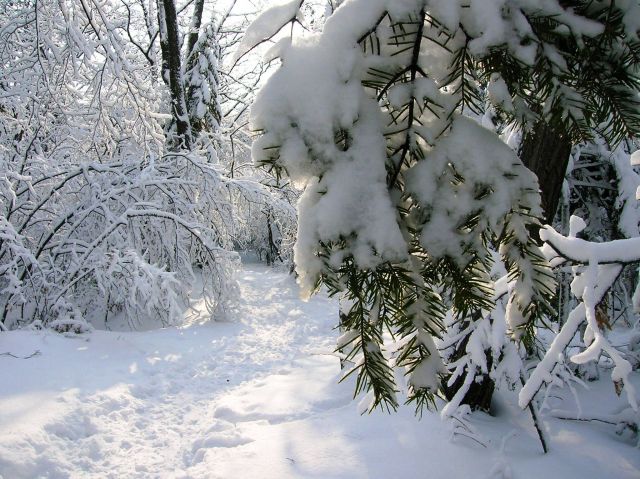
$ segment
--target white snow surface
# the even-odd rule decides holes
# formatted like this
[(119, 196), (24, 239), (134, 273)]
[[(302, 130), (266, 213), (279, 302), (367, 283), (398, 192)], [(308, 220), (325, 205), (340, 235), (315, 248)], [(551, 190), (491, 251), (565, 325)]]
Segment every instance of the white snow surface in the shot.
[[(352, 383), (337, 384), (340, 375), (339, 360), (334, 354), (337, 303), (321, 294), (303, 304), (293, 278), (262, 266), (250, 265), (241, 274), (242, 301), (232, 323), (200, 323), (197, 316), (207, 310), (197, 303), (186, 327), (143, 332), (119, 332), (99, 331), (68, 337), (45, 331), (17, 331), (0, 333), (0, 477), (5, 479), (36, 478), (393, 478), (397, 477), (462, 478), (639, 478), (640, 456), (632, 441), (615, 435), (609, 426), (545, 418), (551, 442), (551, 454), (541, 453), (529, 416), (517, 408), (515, 395), (499, 396), (496, 417), (476, 413), (470, 418), (485, 447), (461, 436), (451, 439), (451, 424), (428, 412), (419, 420), (408, 405), (392, 416), (378, 411), (362, 417), (351, 399)], [(595, 383), (581, 406), (583, 413), (612, 414), (621, 403), (609, 382)], [(568, 394), (560, 393), (554, 408), (575, 409)]]

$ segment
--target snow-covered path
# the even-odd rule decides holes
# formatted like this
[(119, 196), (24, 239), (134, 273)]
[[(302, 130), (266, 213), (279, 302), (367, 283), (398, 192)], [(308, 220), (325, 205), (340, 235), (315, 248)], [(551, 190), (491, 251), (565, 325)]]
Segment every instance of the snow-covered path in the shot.
[[(245, 422), (291, 420), (292, 414), (303, 415), (320, 396), (317, 386), (301, 378), (295, 378), (295, 388), (302, 379), (305, 390), (293, 395), (299, 403), (280, 404), (278, 395), (290, 393), (294, 386), (288, 378), (294, 369), (310, 362), (335, 376), (336, 359), (326, 355), (332, 348), (329, 334), (333, 307), (328, 299), (319, 297), (308, 303), (300, 303), (293, 282), (285, 275), (257, 267), (242, 274), (242, 301), (236, 322), (208, 324), (181, 329), (169, 329), (137, 333), (95, 332), (83, 338), (65, 338), (49, 333), (17, 332), (0, 336), (0, 351), (23, 357), (39, 350), (40, 355), (26, 360), (1, 355), (4, 380), (0, 386), (0, 472), (6, 477), (78, 477), (84, 474), (108, 477), (154, 477), (181, 476), (204, 460), (208, 450), (238, 446), (253, 441), (243, 428)], [(279, 391), (269, 391), (263, 378), (267, 373), (275, 377)], [(251, 398), (261, 400), (260, 410), (252, 409)]]
[[(511, 463), (515, 478), (538, 477), (545, 471), (548, 478), (600, 477), (639, 478), (637, 450), (605, 432), (582, 425), (552, 429), (554, 453), (542, 457), (526, 415), (506, 414), (501, 420), (480, 415), (475, 419), (485, 438), (485, 449), (470, 441), (449, 441), (449, 426), (430, 413), (419, 422), (408, 406), (392, 417), (381, 413), (361, 417), (351, 399), (351, 384), (338, 385), (339, 363), (333, 353), (336, 304), (322, 295), (302, 304), (292, 278), (256, 265), (241, 274), (242, 301), (236, 322), (207, 324), (137, 333), (96, 332), (72, 339), (45, 332), (15, 332), (0, 334), (0, 352), (24, 357), (40, 352), (29, 359), (0, 355), (0, 477), (5, 478), (225, 478), (367, 478), (422, 477), (439, 478), (504, 477)], [(502, 452), (502, 439), (515, 429), (517, 435)]]

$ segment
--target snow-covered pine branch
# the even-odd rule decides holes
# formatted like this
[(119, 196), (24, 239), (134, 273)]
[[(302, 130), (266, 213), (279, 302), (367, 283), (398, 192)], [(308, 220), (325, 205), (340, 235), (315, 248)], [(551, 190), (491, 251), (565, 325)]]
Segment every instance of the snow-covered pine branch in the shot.
[[(252, 147), (255, 161), (284, 171), (305, 190), (299, 203), (299, 228), (295, 257), (300, 284), (307, 295), (323, 284), (344, 297), (342, 327), (361, 331), (350, 343), (359, 373), (358, 388), (373, 390), (374, 404), (394, 405), (394, 390), (389, 365), (407, 366), (412, 397), (428, 403), (437, 386), (437, 377), (442, 371), (428, 337), (439, 334), (442, 311), (451, 307), (462, 332), (458, 346), (463, 353), (476, 324), (494, 307), (490, 248), (497, 249), (510, 277), (505, 317), (512, 337), (531, 346), (535, 323), (549, 312), (555, 286), (548, 263), (529, 234), (539, 228), (541, 187), (547, 216), (552, 215), (569, 150), (552, 170), (561, 172), (541, 186), (520, 161), (495, 135), (465, 117), (481, 114), (487, 98), (505, 122), (570, 143), (600, 135), (615, 144), (640, 131), (636, 75), (637, 57), (624, 52), (637, 51), (637, 3), (608, 5), (591, 2), (527, 2), (350, 0), (341, 4), (327, 20), (323, 32), (277, 46), (282, 65), (262, 89), (252, 110), (253, 127), (263, 134)], [(386, 328), (412, 351), (397, 361), (384, 352), (380, 331)], [(397, 281), (393, 289), (380, 286), (375, 276), (392, 272)], [(488, 393), (465, 398), (466, 402), (486, 409)], [(527, 162), (545, 141), (525, 144)], [(384, 308), (386, 294), (394, 296), (399, 307)], [(529, 161), (527, 165), (541, 175), (545, 169)], [(459, 376), (463, 384), (480, 382)], [(620, 72), (616, 77), (607, 74), (612, 68)], [(451, 398), (458, 390), (458, 385), (446, 395)]]
[[(493, 287), (489, 272), (492, 264), (488, 244), (498, 248), (512, 279), (507, 316), (513, 336), (520, 337), (547, 308), (553, 285), (548, 266), (527, 231), (536, 224), (540, 211), (535, 178), (495, 135), (460, 114), (480, 104), (479, 74), (474, 70), (491, 43), (471, 49), (468, 32), (481, 32), (478, 18), (461, 14), (470, 30), (458, 28), (458, 21), (447, 31), (437, 7), (419, 2), (354, 1), (344, 3), (328, 20), (322, 33), (291, 45), (282, 51), (282, 66), (263, 87), (252, 110), (254, 128), (264, 133), (252, 147), (257, 162), (285, 170), (294, 181), (307, 187), (299, 203), (299, 228), (295, 256), (300, 283), (308, 295), (324, 282), (334, 292), (345, 291), (349, 305), (343, 327), (362, 331), (359, 339), (353, 341), (352, 357), (361, 357), (359, 386), (375, 391), (373, 404), (384, 402), (393, 407), (393, 384), (382, 353), (367, 359), (367, 352), (383, 351), (380, 330), (389, 327), (409, 349), (395, 365), (408, 368), (411, 397), (426, 404), (438, 388), (437, 376), (444, 372), (431, 338), (440, 334), (443, 308), (453, 307), (458, 321), (473, 321), (479, 312), (493, 308)], [(377, 274), (396, 278), (393, 288), (375, 280)], [(388, 295), (395, 297), (395, 306), (385, 307)], [(487, 37), (478, 33), (478, 45)], [(435, 291), (444, 288), (444, 297)]]

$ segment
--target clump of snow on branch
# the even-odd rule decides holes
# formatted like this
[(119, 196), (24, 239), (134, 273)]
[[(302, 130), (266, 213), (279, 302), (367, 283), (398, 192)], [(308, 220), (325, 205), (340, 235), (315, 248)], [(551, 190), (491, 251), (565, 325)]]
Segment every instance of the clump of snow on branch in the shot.
[[(295, 256), (300, 283), (307, 294), (313, 290), (322, 266), (315, 253), (318, 243), (346, 240), (358, 263), (363, 267), (375, 267), (382, 259), (401, 260), (406, 257), (406, 247), (395, 218), (395, 212), (386, 188), (385, 143), (379, 132), (382, 127), (375, 102), (364, 93), (358, 79), (349, 77), (358, 67), (358, 54), (355, 46), (343, 58), (344, 51), (334, 44), (335, 39), (330, 34), (306, 40), (286, 53), (283, 65), (261, 91), (252, 109), (253, 127), (259, 130), (268, 122), (268, 132), (253, 143), (253, 154), (258, 162), (269, 162), (271, 151), (269, 147), (278, 146), (280, 160), (294, 181), (307, 187), (299, 202), (300, 218)], [(344, 149), (335, 143), (334, 126), (348, 133), (348, 148)], [(335, 262), (339, 264), (344, 253), (336, 252)]]
[[(431, 150), (428, 161), (420, 162), (408, 172), (407, 188), (424, 207), (421, 211), (428, 218), (419, 218), (425, 224), (421, 233), (421, 240), (425, 248), (436, 257), (451, 256), (464, 262), (465, 258), (459, 252), (469, 248), (468, 241), (483, 241), (479, 236), (459, 236), (457, 229), (473, 213), (482, 209), (483, 214), (479, 219), (478, 230), (497, 229), (513, 204), (521, 201), (531, 208), (532, 216), (541, 213), (536, 203), (535, 176), (520, 163), (514, 152), (492, 132), (480, 126), (473, 120), (462, 117), (455, 121), (449, 134)], [(464, 176), (464, 181), (456, 181), (456, 175)], [(473, 250), (479, 249), (480, 244), (475, 244)], [(486, 196), (481, 194), (484, 189)]]
[(258, 45), (270, 39), (278, 33), (284, 25), (297, 19), (300, 14), (299, 10), (304, 0), (288, 0), (279, 3), (266, 9), (249, 25), (244, 34), (233, 55), (234, 62), (241, 58)]

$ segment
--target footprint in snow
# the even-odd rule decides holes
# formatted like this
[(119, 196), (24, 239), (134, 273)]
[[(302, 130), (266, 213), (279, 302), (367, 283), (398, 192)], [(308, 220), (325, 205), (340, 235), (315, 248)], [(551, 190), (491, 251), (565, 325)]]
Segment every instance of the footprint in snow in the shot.
[(192, 466), (203, 461), (207, 451), (214, 448), (231, 448), (241, 446), (253, 442), (253, 439), (242, 434), (238, 431), (234, 425), (226, 421), (216, 421), (204, 436), (194, 441), (190, 450), (185, 454), (184, 459), (185, 465)]

